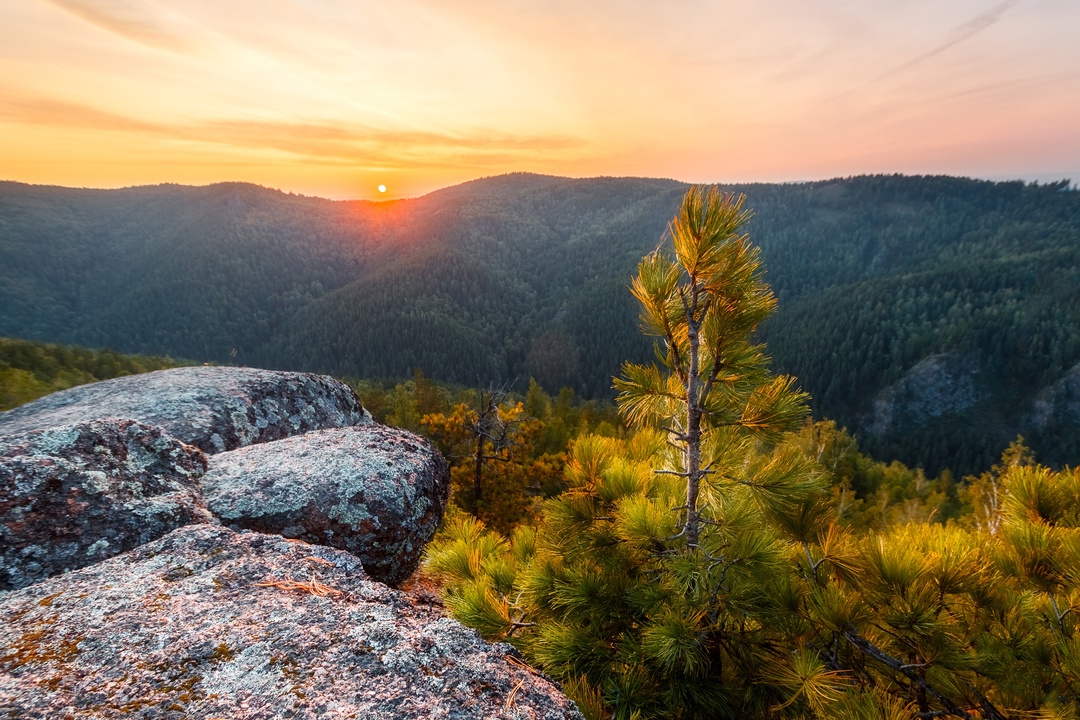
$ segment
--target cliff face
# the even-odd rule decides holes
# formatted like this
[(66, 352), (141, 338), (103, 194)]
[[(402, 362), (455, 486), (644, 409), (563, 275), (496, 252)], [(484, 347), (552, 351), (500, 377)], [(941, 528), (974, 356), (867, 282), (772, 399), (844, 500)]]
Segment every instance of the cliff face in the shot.
[(1080, 425), (1080, 363), (1070, 369), (1059, 381), (1041, 391), (1035, 398), (1030, 418), (1030, 424), (1041, 432), (1058, 425), (1070, 424), (1074, 426)]
[[(1032, 378), (1026, 378), (1023, 385), (1010, 384), (977, 352), (947, 352), (924, 357), (909, 368), (896, 380), (875, 395), (868, 411), (861, 419), (860, 447), (876, 457), (889, 459), (888, 448), (902, 438), (907, 445), (933, 449), (933, 455), (950, 459), (947, 467), (985, 467), (990, 459), (995, 458), (1019, 435), (1033, 448), (1039, 461), (1054, 467), (1074, 464), (1080, 446), (1080, 365), (1075, 365), (1055, 381), (1042, 387)], [(941, 469), (939, 465), (928, 468), (934, 473)]]
[(927, 357), (916, 364), (896, 383), (886, 388), (874, 399), (871, 416), (866, 424), (869, 434), (880, 437), (913, 426), (921, 426), (948, 414), (960, 414), (969, 410), (986, 397), (987, 392), (980, 384), (978, 360), (972, 356), (962, 356), (952, 353), (944, 353)]
[(162, 371), (74, 388), (0, 415), (0, 716), (36, 718), (536, 718), (581, 718), (555, 685), (522, 665), (509, 646), (487, 645), (475, 632), (378, 581), (397, 583), (412, 572), (441, 518), (448, 493), (448, 466), (431, 444), (412, 434), (374, 424), (352, 391), (326, 376), (206, 367)]

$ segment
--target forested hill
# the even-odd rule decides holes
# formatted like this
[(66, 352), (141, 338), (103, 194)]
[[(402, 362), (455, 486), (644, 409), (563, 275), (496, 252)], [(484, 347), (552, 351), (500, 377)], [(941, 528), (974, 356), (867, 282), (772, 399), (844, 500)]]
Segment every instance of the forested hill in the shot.
[[(465, 384), (535, 376), (551, 390), (567, 384), (583, 395), (606, 395), (622, 361), (651, 357), (626, 286), (640, 256), (655, 247), (687, 186), (667, 180), (601, 178), (584, 180), (517, 174), (466, 183), (413, 200), (383, 203), (325, 201), (235, 183), (203, 187), (159, 186), (110, 191), (78, 190), (0, 182), (0, 335), (197, 359), (370, 377), (406, 375), (417, 366), (433, 377)], [(748, 194), (752, 240), (760, 246), (781, 308), (761, 333), (779, 370), (795, 374), (813, 397), (814, 411), (851, 428), (874, 456), (963, 472), (987, 467), (1020, 431), (1042, 461), (1080, 464), (1080, 195), (1063, 183), (1037, 186), (939, 177), (874, 176), (792, 185), (751, 185), (725, 188)]]

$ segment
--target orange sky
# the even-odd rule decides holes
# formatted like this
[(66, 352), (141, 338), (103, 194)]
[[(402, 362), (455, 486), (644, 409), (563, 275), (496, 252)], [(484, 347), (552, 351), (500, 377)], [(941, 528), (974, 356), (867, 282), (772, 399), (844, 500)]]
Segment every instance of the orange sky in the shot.
[(804, 180), (864, 173), (943, 173), (981, 177), (1080, 180), (1080, 2), (1074, 0), (767, 0), (738, 3), (721, 0), (292, 0), (4, 0), (0, 5), (0, 179), (74, 186), (107, 187), (168, 182), (199, 184), (238, 179), (315, 196), (374, 198), (380, 182), (390, 189), (383, 197), (411, 196), (473, 178), (521, 170), (572, 176), (636, 175), (704, 182)]

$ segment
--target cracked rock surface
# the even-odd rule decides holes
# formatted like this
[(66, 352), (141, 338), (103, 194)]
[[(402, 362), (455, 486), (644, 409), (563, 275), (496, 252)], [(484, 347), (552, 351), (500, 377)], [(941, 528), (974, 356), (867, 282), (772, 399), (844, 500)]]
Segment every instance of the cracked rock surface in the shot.
[(239, 534), (221, 526), (191, 525), (111, 560), (0, 595), (0, 717), (67, 719), (72, 718), (198, 718), (395, 720), (399, 718), (541, 720), (581, 720), (581, 714), (553, 683), (515, 662), (509, 646), (487, 644), (475, 632), (383, 585), (366, 579), (356, 558), (345, 552), (255, 533)]
[(418, 564), (423, 547), (432, 539), (445, 508), (450, 483), (446, 462), (427, 440), (406, 431), (373, 424), (362, 426), (315, 431), (274, 442), (254, 445), (211, 457), (209, 470), (201, 480), (207, 506), (222, 522), (236, 529), (244, 528), (341, 548), (360, 557), (369, 576), (393, 586), (411, 574)]
[(180, 526), (213, 521), (201, 498), (197, 481), (208, 463), (203, 452), (166, 435), (161, 429), (129, 420), (106, 419), (0, 437), (0, 591), (22, 587), (59, 573), (94, 563), (155, 539)]
[(0, 414), (0, 435), (109, 417), (128, 418), (163, 427), (169, 434), (210, 454), (258, 443), (271, 441), (319, 429), (371, 423), (371, 418), (351, 388), (328, 376), (243, 368), (199, 366), (168, 369), (96, 382), (55, 393)]

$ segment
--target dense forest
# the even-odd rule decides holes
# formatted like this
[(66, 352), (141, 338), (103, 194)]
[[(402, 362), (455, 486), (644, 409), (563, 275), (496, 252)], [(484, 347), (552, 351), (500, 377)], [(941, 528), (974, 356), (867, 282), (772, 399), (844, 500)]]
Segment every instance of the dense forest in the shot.
[[(637, 309), (627, 287), (639, 257), (657, 245), (687, 185), (671, 181), (605, 178), (584, 180), (518, 174), (476, 181), (413, 200), (384, 203), (325, 201), (240, 184), (91, 191), (0, 183), (0, 335), (216, 361), (372, 378), (406, 378), (418, 367), (437, 380), (473, 385), (534, 378), (551, 393), (566, 385), (583, 398), (613, 397), (611, 382), (622, 362), (651, 358), (650, 341), (636, 332)], [(1080, 262), (1080, 195), (1066, 184), (999, 183), (942, 177), (874, 176), (801, 184), (740, 186), (754, 215), (746, 229), (761, 250), (780, 309), (759, 329), (778, 371), (793, 374), (810, 395), (813, 414), (847, 427), (876, 458), (897, 458), (934, 476), (947, 467), (958, 475), (987, 469), (1020, 432), (1042, 460), (1056, 466), (1080, 459), (1080, 310), (1076, 291)]]

